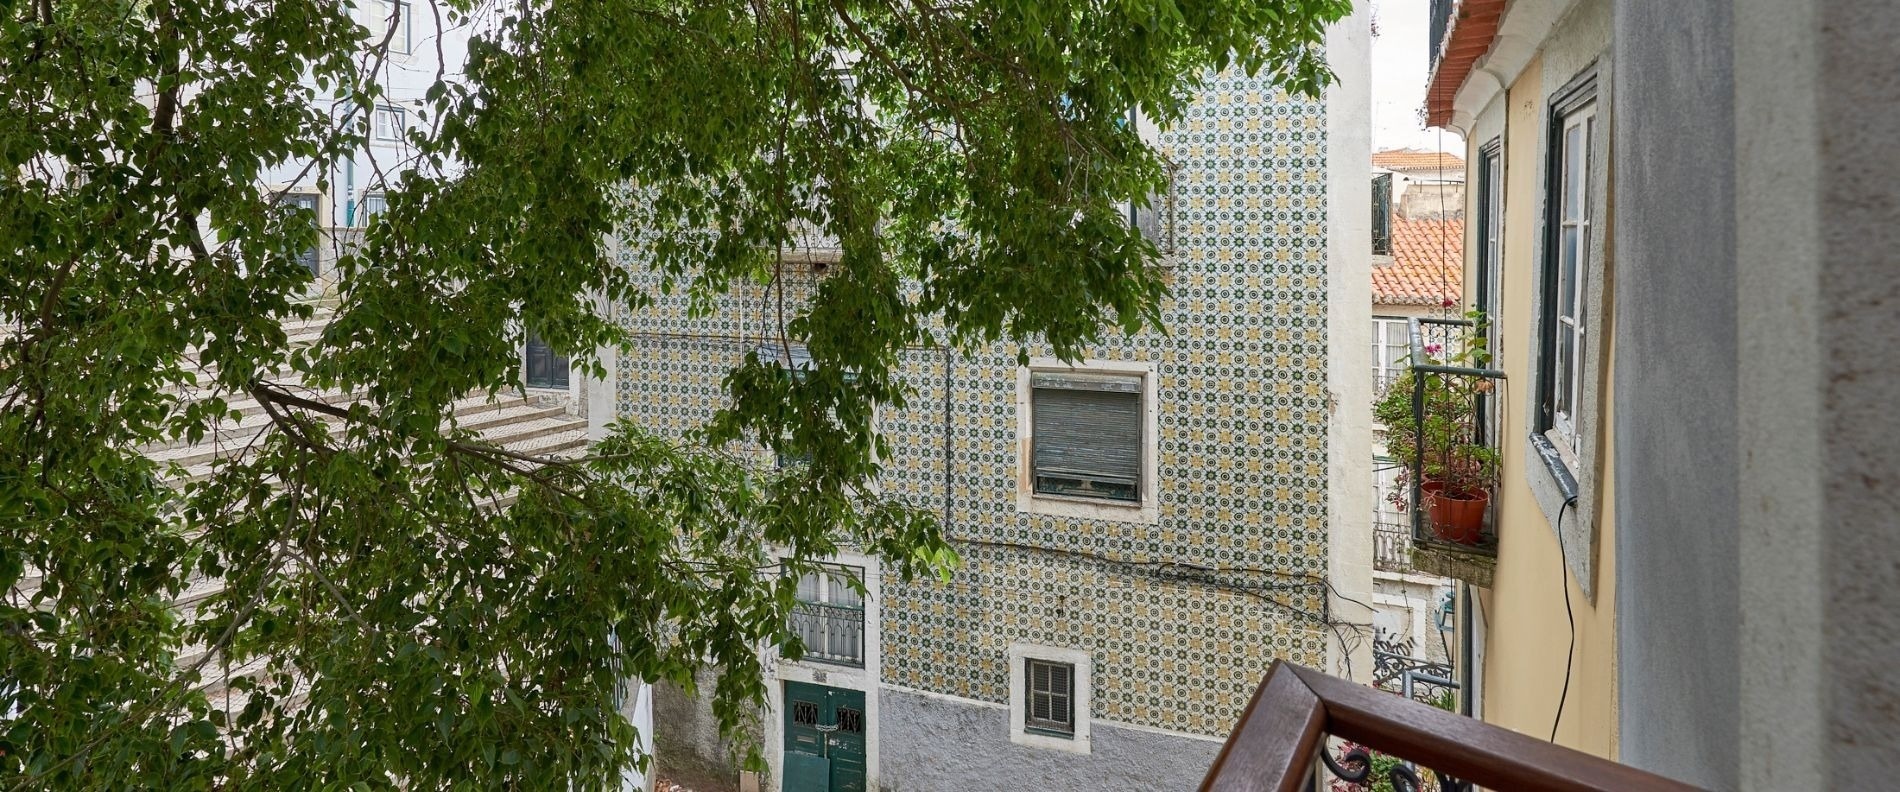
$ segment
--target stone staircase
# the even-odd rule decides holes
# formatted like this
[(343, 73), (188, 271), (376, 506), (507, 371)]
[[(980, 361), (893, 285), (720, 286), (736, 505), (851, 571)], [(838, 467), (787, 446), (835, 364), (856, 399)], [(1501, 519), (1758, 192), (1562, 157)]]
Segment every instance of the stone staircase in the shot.
[[(454, 424), (487, 442), (516, 453), (569, 458), (583, 454), (587, 445), (587, 421), (572, 406), (548, 397), (509, 396), (492, 398), (484, 394), (463, 399), (453, 404)], [(272, 423), (262, 404), (248, 394), (213, 394), (210, 374), (202, 372), (186, 398), (225, 397), (231, 416), (215, 423), (201, 440), (160, 443), (143, 449), (147, 456), (169, 466), (168, 483), (178, 486), (212, 477), (220, 467), (240, 458)], [(205, 647), (185, 647), (174, 664), (181, 670), (202, 665), (200, 687), (216, 707), (234, 714), (244, 708), (245, 693), (230, 687), (231, 680), (267, 671), (263, 659), (228, 667)], [(185, 619), (195, 619), (202, 604), (223, 591), (223, 580), (200, 577), (174, 598), (173, 605)], [(286, 341), (293, 347), (305, 347), (318, 342), (334, 306), (319, 302), (314, 318), (285, 324)], [(305, 391), (298, 396), (342, 408), (355, 402), (357, 393)], [(514, 499), (510, 492), (492, 503), (499, 509)], [(279, 383), (295, 386), (295, 377), (285, 371)], [(298, 691), (308, 690), (307, 681), (299, 681)], [(27, 584), (35, 576), (29, 570)]]

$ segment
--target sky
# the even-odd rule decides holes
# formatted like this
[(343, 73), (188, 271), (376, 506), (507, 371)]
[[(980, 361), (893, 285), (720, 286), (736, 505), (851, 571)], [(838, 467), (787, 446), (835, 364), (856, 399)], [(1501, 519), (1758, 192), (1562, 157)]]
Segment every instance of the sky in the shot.
[(1420, 116), (1428, 73), (1429, 0), (1374, 0), (1373, 9), (1375, 32), (1371, 52), (1373, 142), (1374, 150), (1406, 148), (1463, 153), (1462, 139), (1450, 130), (1425, 130)]

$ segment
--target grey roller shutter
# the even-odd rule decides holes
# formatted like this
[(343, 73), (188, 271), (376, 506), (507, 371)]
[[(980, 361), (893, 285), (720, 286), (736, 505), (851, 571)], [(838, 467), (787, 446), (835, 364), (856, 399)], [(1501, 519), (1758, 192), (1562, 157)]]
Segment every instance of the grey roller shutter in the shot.
[(1035, 492), (1139, 502), (1141, 495), (1143, 406), (1140, 377), (1039, 373), (1032, 377), (1032, 461)]

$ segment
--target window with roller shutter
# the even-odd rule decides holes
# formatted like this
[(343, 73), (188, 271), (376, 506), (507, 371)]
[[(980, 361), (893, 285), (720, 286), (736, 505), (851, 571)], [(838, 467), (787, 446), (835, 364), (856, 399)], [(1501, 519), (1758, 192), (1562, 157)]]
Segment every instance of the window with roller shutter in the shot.
[(1137, 375), (1037, 372), (1031, 376), (1032, 468), (1034, 491), (1038, 494), (1091, 498), (1127, 502), (1141, 502), (1143, 491), (1143, 380)]

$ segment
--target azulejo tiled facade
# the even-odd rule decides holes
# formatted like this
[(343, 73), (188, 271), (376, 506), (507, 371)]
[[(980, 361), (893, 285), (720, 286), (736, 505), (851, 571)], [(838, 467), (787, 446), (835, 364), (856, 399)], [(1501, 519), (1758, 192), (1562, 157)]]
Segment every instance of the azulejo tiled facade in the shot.
[[(1153, 363), (1159, 376), (1158, 524), (1020, 514), (1017, 509), (1017, 367), (1014, 347), (946, 361), (938, 352), (918, 350), (907, 359), (907, 375), (918, 390), (909, 410), (879, 416), (896, 452), (888, 462), (883, 492), (945, 514), (965, 564), (950, 583), (883, 581), (882, 683), (995, 703), (1008, 702), (1007, 647), (1020, 642), (1087, 650), (1095, 662), (1092, 718), (1203, 735), (1224, 735), (1274, 658), (1322, 666), (1329, 636), (1322, 623), (1326, 566), (1326, 146), (1324, 105), (1278, 93), (1262, 80), (1225, 75), (1212, 80), (1185, 120), (1163, 135), (1163, 146), (1178, 167), (1171, 299), (1165, 309), (1167, 329), (1090, 349), (1089, 358)], [(689, 320), (677, 301), (628, 318), (650, 340), (618, 361), (618, 411), (660, 431), (682, 432), (704, 420), (724, 398), (719, 382), (768, 327), (763, 294), (734, 294), (710, 317)]]

